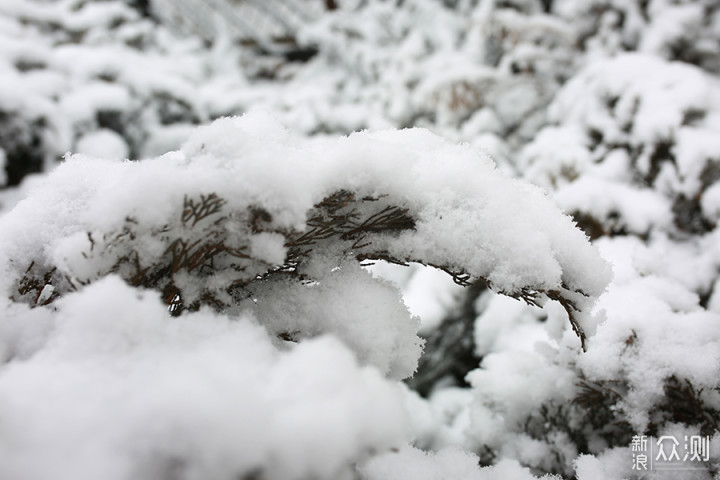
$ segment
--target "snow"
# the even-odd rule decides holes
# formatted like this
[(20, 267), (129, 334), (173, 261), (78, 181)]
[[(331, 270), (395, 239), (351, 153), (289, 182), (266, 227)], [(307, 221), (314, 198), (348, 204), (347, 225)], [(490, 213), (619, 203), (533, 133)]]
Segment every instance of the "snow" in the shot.
[[(0, 326), (0, 479), (88, 478), (131, 479), (258, 478), (272, 479), (537, 478), (677, 478), (677, 472), (633, 471), (630, 438), (637, 435), (712, 436), (710, 461), (681, 476), (709, 480), (720, 462), (720, 436), (715, 432), (720, 404), (720, 249), (719, 244), (720, 6), (708, 1), (628, 0), (381, 1), (346, 2), (296, 31), (298, 46), (316, 45), (318, 54), (302, 63), (236, 44), (226, 29), (203, 39), (145, 18), (125, 0), (3, 0), (0, 8)], [(385, 210), (399, 216), (401, 228), (325, 235), (317, 227), (350, 215), (349, 229)], [(422, 360), (439, 357), (457, 370), (434, 377)], [(440, 346), (432, 338), (451, 338), (459, 326), (467, 336)], [(410, 387), (430, 377), (422, 396)], [(202, 218), (202, 207), (218, 210)]]
[[(37, 332), (36, 322), (14, 324), (15, 336), (25, 337), (25, 352), (2, 370), (0, 381), (4, 429), (0, 435), (0, 477), (22, 479), (60, 478), (136, 478), (180, 474), (187, 478), (242, 476), (259, 470), (268, 478), (337, 478), (347, 474), (345, 465), (367, 448), (385, 448), (401, 444), (406, 437), (407, 421), (401, 407), (399, 392), (374, 369), (359, 367), (351, 354), (339, 341), (325, 337), (279, 352), (263, 328), (247, 317), (231, 320), (204, 310), (169, 322), (164, 306), (155, 295), (135, 290), (112, 276), (59, 301), (57, 313), (42, 323), (50, 323), (49, 333)], [(333, 368), (318, 374), (318, 367), (329, 363)]]
[[(644, 431), (649, 420), (645, 414), (664, 396), (664, 379), (673, 375), (679, 378), (690, 378), (699, 385), (712, 385), (720, 372), (719, 319), (716, 313), (703, 311), (700, 307), (698, 296), (685, 285), (664, 275), (656, 263), (669, 260), (659, 255), (651, 260), (641, 244), (603, 244), (605, 256), (625, 272), (621, 275), (617, 274), (615, 282), (601, 298), (599, 305), (612, 320), (600, 326), (587, 351), (579, 360), (583, 372), (591, 379), (609, 379), (622, 374), (631, 383), (625, 407), (636, 431)], [(633, 336), (641, 339), (629, 349), (626, 340)], [(654, 266), (654, 272), (639, 268), (637, 264)], [(684, 355), (688, 345), (693, 345), (693, 356)], [(628, 251), (634, 251), (630, 259), (624, 257)], [(682, 278), (676, 273), (674, 278)]]
[(528, 351), (504, 351), (490, 354), (484, 357), (481, 367), (468, 375), (468, 381), (474, 388), (475, 398), (469, 409), (472, 424), (471, 443), (477, 446), (486, 445), (501, 451), (504, 457), (517, 459), (531, 465), (542, 465), (546, 460), (550, 450), (543, 442), (530, 442), (528, 435), (515, 433), (512, 427), (523, 421), (524, 417), (537, 406), (553, 400), (561, 401), (563, 397), (570, 398), (574, 392), (574, 384), (575, 380), (573, 372), (561, 365), (553, 365), (552, 356), (534, 348)]
[(81, 89), (65, 93), (60, 102), (60, 107), (68, 116), (73, 122), (88, 122), (92, 121), (96, 112), (104, 110), (111, 111), (124, 112), (128, 107), (131, 101), (131, 97), (127, 89), (117, 85), (112, 85), (105, 82), (95, 82), (93, 83), (84, 83)]
[(609, 478), (622, 478), (632, 474), (632, 470), (622, 464), (628, 464), (624, 460), (631, 455), (627, 448), (620, 448), (618, 449), (609, 449), (600, 456), (584, 455), (579, 456), (575, 462), (575, 466), (578, 477), (583, 480), (601, 480)]
[(585, 145), (585, 137), (582, 129), (572, 128), (549, 127), (542, 130), (530, 145), (523, 150), (521, 160), (525, 178), (549, 191), (576, 179), (588, 170), (592, 161), (590, 153)]
[[(475, 321), (474, 330), (475, 353), (481, 358), (495, 352), (532, 349), (536, 342), (549, 340), (546, 328), (538, 324), (539, 311), (528, 310), (522, 302), (506, 297), (486, 299), (482, 297), (478, 301), (485, 301), (487, 304)], [(513, 329), (506, 329), (508, 324), (515, 324)], [(485, 297), (493, 296), (489, 293)]]
[(606, 223), (610, 224), (612, 230), (633, 232), (641, 235), (647, 233), (651, 227), (667, 228), (670, 224), (670, 214), (671, 206), (665, 197), (655, 192), (642, 190), (626, 185), (587, 176), (559, 189), (555, 195), (556, 202), (566, 211), (576, 211), (587, 212)]
[[(315, 204), (336, 191), (346, 189), (360, 196), (385, 194), (407, 208), (416, 219), (415, 230), (394, 237), (368, 236), (374, 248), (386, 250), (395, 257), (454, 268), (461, 266), (470, 274), (487, 278), (498, 291), (518, 294), (522, 288), (565, 291), (581, 308), (585, 301), (572, 293), (579, 290), (592, 298), (602, 291), (608, 279), (605, 264), (567, 217), (561, 215), (540, 191), (496, 172), (491, 161), (469, 148), (455, 147), (424, 130), (364, 132), (335, 140), (307, 141), (293, 135), (267, 114), (258, 112), (239, 118), (226, 118), (197, 130), (180, 152), (141, 162), (119, 162), (74, 156), (53, 172), (34, 198), (29, 198), (2, 220), (9, 237), (34, 235), (29, 232), (42, 226), (42, 233), (32, 242), (6, 245), (8, 255), (14, 258), (49, 258), (73, 279), (93, 278), (92, 270), (106, 271), (108, 259), (88, 255), (87, 231), (96, 237), (113, 235), (130, 216), (136, 222), (160, 228), (174, 218), (184, 195), (192, 197), (211, 192), (228, 202), (228, 209), (241, 212), (251, 206), (262, 206), (272, 218), (271, 228), (305, 230), (306, 213)], [(150, 228), (136, 244), (142, 259), (149, 259), (162, 253)], [(69, 178), (83, 177), (82, 187), (69, 195)], [(582, 320), (582, 328), (592, 332), (593, 324), (589, 317)], [(36, 223), (26, 221), (28, 211), (35, 211)]]
[[(418, 327), (418, 318), (410, 316), (394, 287), (373, 279), (357, 265), (345, 263), (338, 269), (326, 275), (320, 284), (308, 287), (289, 281), (279, 281), (265, 287), (255, 300), (257, 318), (273, 332), (302, 332), (297, 340), (308, 334), (312, 335), (316, 332), (331, 332), (341, 339), (356, 353), (361, 362), (371, 364), (392, 378), (404, 378), (414, 371), (422, 349), (422, 342), (415, 334)], [(342, 299), (352, 299), (351, 303)]]
[(410, 312), (420, 318), (422, 322), (422, 327), (428, 331), (439, 324), (448, 308), (453, 304), (455, 298), (462, 291), (462, 287), (449, 280), (446, 274), (438, 270), (422, 268), (418, 270), (403, 289), (403, 299), (406, 303)]
[(119, 135), (111, 130), (101, 129), (85, 135), (78, 139), (76, 146), (76, 153), (82, 154), (89, 157), (104, 158), (110, 160), (120, 160), (127, 159), (129, 154), (129, 149), (124, 139)]
[(268, 232), (261, 232), (250, 237), (249, 245), (250, 253), (253, 257), (266, 262), (270, 265), (283, 263), (287, 254), (287, 250), (284, 244), (284, 238), (282, 235)]

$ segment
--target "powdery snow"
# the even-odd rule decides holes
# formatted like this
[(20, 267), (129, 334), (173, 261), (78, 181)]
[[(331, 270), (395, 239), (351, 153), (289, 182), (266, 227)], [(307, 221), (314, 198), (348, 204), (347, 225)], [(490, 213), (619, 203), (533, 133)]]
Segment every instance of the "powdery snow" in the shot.
[[(632, 470), (632, 435), (711, 436), (709, 460), (681, 478), (710, 480), (720, 460), (719, 414), (720, 210), (718, 135), (720, 131), (720, 6), (710, 1), (632, 0), (382, 1), (347, 2), (297, 33), (298, 46), (317, 46), (319, 53), (305, 63), (239, 47), (221, 30), (210, 46), (143, 17), (126, 1), (2, 0), (0, 9), (0, 392), (0, 479), (300, 478), (337, 479), (465, 478), (527, 480), (547, 472), (578, 479), (677, 478), (678, 472)], [(455, 371), (434, 377), (421, 396), (397, 381), (412, 374), (424, 349)], [(535, 307), (497, 294), (480, 282), (461, 288), (445, 272), (420, 265), (386, 267), (382, 259), (431, 263), (455, 272), (461, 282), (485, 276), (493, 290), (538, 301)], [(569, 325), (567, 308), (586, 336), (584, 351)], [(342, 218), (352, 220), (331, 234), (322, 229)], [(435, 347), (433, 337), (458, 339)], [(540, 291), (565, 303), (547, 302)]]
[(2, 348), (9, 361), (0, 375), (0, 401), (3, 427), (0, 438), (0, 477), (21, 480), (58, 478), (99, 479), (159, 478), (177, 474), (185, 478), (223, 478), (261, 473), (266, 479), (347, 478), (349, 464), (363, 458), (369, 449), (383, 449), (401, 444), (407, 437), (407, 421), (396, 386), (383, 379), (375, 369), (359, 367), (349, 350), (336, 340), (325, 338), (279, 349), (272, 337), (249, 317), (229, 319), (206, 310), (171, 320), (157, 295), (138, 291), (113, 276), (58, 301), (55, 312), (11, 310), (3, 322)]

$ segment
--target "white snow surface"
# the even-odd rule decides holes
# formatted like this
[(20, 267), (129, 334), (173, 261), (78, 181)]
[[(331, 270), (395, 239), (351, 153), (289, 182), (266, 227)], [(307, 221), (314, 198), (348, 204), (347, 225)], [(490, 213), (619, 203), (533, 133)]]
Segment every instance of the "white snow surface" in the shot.
[(5, 479), (36, 480), (59, 478), (100, 479), (164, 478), (176, 474), (188, 479), (237, 477), (259, 472), (269, 479), (347, 478), (349, 464), (363, 458), (369, 449), (381, 450), (404, 443), (409, 428), (397, 387), (383, 378), (375, 368), (359, 367), (351, 352), (334, 338), (311, 340), (290, 348), (278, 349), (267, 332), (249, 317), (231, 319), (205, 310), (171, 320), (157, 295), (135, 290), (116, 277), (108, 277), (59, 301), (54, 312), (37, 309), (29, 312), (18, 305), (3, 317), (0, 352), (6, 362), (0, 374), (0, 416), (3, 426), (0, 436), (0, 477)]

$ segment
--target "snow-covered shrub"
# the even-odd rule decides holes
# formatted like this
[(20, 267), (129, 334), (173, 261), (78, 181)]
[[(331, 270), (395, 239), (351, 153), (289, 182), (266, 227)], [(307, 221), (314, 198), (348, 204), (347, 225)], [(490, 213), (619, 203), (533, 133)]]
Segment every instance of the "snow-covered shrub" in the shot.
[[(518, 478), (551, 473), (570, 478), (663, 478), (663, 472), (632, 471), (630, 443), (634, 434), (715, 435), (720, 409), (718, 372), (720, 293), (718, 112), (718, 4), (713, 1), (432, 0), (339, 2), (339, 8), (298, 33), (300, 41), (319, 50), (306, 64), (259, 56), (219, 33), (213, 45), (174, 35), (134, 10), (141, 1), (2, 0), (0, 9), (0, 183), (18, 184), (28, 172), (46, 170), (67, 151), (77, 152), (49, 177), (2, 190), (2, 209), (30, 196), (0, 220), (0, 309), (0, 478), (77, 478)], [(364, 128), (422, 126), (491, 153), (502, 170), (524, 177), (549, 192), (552, 200), (495, 172), (487, 159), (422, 131), (358, 133), (342, 139), (321, 138)], [(588, 308), (606, 281), (603, 265), (550, 202), (565, 209), (613, 265), (616, 276), (592, 312)], [(197, 124), (260, 107), (312, 140), (291, 135), (262, 115), (223, 121), (196, 132), (182, 150), (154, 158), (179, 147)], [(717, 435), (709, 459), (692, 476), (708, 480), (718, 469)], [(544, 304), (529, 306), (492, 290)], [(123, 157), (151, 159), (123, 163)]]
[[(618, 233), (628, 233), (644, 236), (654, 231), (703, 234), (713, 230), (715, 223), (712, 213), (702, 209), (713, 201), (703, 196), (718, 179), (718, 120), (715, 111), (720, 105), (720, 81), (696, 68), (680, 63), (668, 63), (654, 57), (636, 54), (627, 54), (608, 60), (594, 63), (574, 78), (557, 97), (549, 115), (560, 124), (541, 132), (536, 142), (528, 146), (524, 153), (526, 178), (556, 191), (555, 197), (562, 207), (574, 214), (592, 237)], [(563, 157), (554, 153), (559, 140), (565, 142)]]
[(152, 23), (125, 2), (68, 0), (39, 4), (34, 0), (12, 0), (0, 6), (4, 28), (0, 32), (9, 54), (0, 56), (0, 64), (6, 59), (8, 76), (21, 90), (35, 93), (19, 95), (47, 105), (42, 117), (24, 110), (21, 118), (44, 118), (46, 123), (32, 129), (35, 136), (48, 137), (40, 147), (48, 166), (67, 151), (96, 154), (112, 131), (116, 136), (101, 156), (152, 157), (177, 148), (194, 125), (222, 116), (239, 114), (257, 107), (273, 110), (287, 124), (304, 133), (346, 133), (368, 127), (429, 126), (454, 139), (475, 142), (480, 133), (495, 143), (509, 142), (514, 149), (544, 123), (544, 111), (561, 82), (574, 70), (572, 31), (565, 22), (539, 12), (541, 7), (532, 2), (449, 6), (435, 1), (389, 2), (373, 1), (337, 10), (299, 32), (301, 43), (318, 47), (318, 55), (306, 64), (295, 64), (240, 49), (221, 33), (209, 49), (196, 38), (178, 40), (164, 26)]
[(2, 75), (0, 98), (0, 146), (5, 152), (5, 183), (18, 184), (26, 174), (47, 170), (68, 151), (100, 155), (106, 157), (138, 158), (157, 155), (178, 147), (193, 126), (211, 117), (239, 111), (213, 112), (210, 108), (215, 99), (211, 84), (204, 90), (204, 81), (210, 75), (221, 81), (216, 69), (233, 69), (222, 78), (233, 77), (233, 87), (244, 84), (244, 77), (235, 61), (239, 55), (225, 51), (227, 57), (219, 60), (219, 55), (206, 55), (205, 47), (198, 40), (173, 38), (164, 27), (142, 17), (124, 1), (95, 2), (80, 0), (62, 0), (51, 2), (38, 2), (31, 0), (10, 0), (0, 5), (0, 71)]
[[(55, 146), (61, 136), (57, 128), (57, 111), (48, 97), (54, 93), (52, 85), (55, 78), (45, 70), (50, 52), (41, 45), (34, 44), (42, 35), (34, 34), (31, 39), (24, 39), (22, 33), (24, 28), (19, 20), (0, 16), (2, 21), (0, 29), (2, 40), (0, 47), (0, 147), (4, 160), (0, 177), (0, 186), (18, 184), (26, 174), (43, 171), (52, 159)], [(0, 15), (3, 13), (0, 5)]]
[[(472, 141), (480, 132), (497, 134), (511, 143), (518, 137), (527, 140), (544, 121), (544, 109), (561, 83), (573, 72), (573, 32), (564, 21), (539, 13), (540, 4), (521, 5), (487, 2), (459, 2), (455, 5), (439, 2), (416, 1), (398, 2), (371, 1), (362, 3), (358, 8), (339, 11), (302, 31), (302, 40), (319, 45), (319, 54), (300, 74), (287, 84), (298, 90), (315, 92), (302, 112), (314, 112), (314, 125), (310, 132), (381, 126), (426, 126), (440, 130), (449, 137)], [(334, 109), (319, 108), (317, 95), (324, 95), (319, 102), (326, 103), (330, 91)]]
[[(47, 478), (49, 472), (75, 478), (201, 478), (347, 478), (356, 462), (410, 439), (399, 390), (388, 381), (412, 375), (422, 348), (416, 324), (393, 285), (372, 277), (361, 264), (380, 259), (397, 263), (419, 262), (445, 270), (460, 284), (482, 279), (495, 290), (538, 304), (554, 299), (583, 342), (596, 326), (589, 309), (608, 281), (607, 267), (579, 230), (538, 189), (498, 173), (491, 160), (466, 147), (457, 147), (424, 130), (365, 132), (334, 140), (307, 140), (290, 133), (265, 114), (223, 119), (197, 130), (180, 151), (139, 162), (70, 157), (0, 221), (3, 280), (7, 316), (2, 322), (0, 395), (7, 418), (36, 418), (32, 425), (11, 424), (0, 431), (1, 442), (13, 449), (0, 451), (0, 475), (10, 478)], [(144, 394), (127, 404), (133, 390)], [(55, 427), (50, 417), (68, 418)]]
[(720, 6), (713, 0), (595, 0), (584, 2), (576, 2), (572, 0), (555, 0), (552, 7), (560, 17), (569, 20), (575, 29), (581, 46), (593, 55), (605, 56), (630, 51), (637, 51), (670, 60), (693, 64), (715, 73), (720, 72)]
[[(719, 107), (720, 82), (694, 67), (639, 54), (627, 54), (592, 63), (564, 86), (548, 112), (554, 124), (545, 128), (523, 151), (520, 166), (527, 178), (551, 191), (554, 198), (596, 242), (615, 270), (615, 279), (596, 307), (606, 318), (588, 344), (587, 351), (576, 356), (546, 340), (543, 348), (532, 352), (482, 350), (482, 367), (467, 376), (477, 395), (469, 410), (474, 426), (467, 430), (478, 452), (488, 447), (492, 455), (514, 458), (541, 471), (557, 471), (570, 475), (578, 454), (595, 454), (597, 462), (625, 477), (631, 474), (627, 450), (633, 435), (716, 435), (720, 416), (720, 335), (716, 293), (718, 265), (716, 219), (707, 208), (713, 204), (718, 154), (716, 112)], [(478, 318), (475, 329), (497, 338), (486, 318), (493, 312), (488, 308)], [(515, 313), (522, 325), (538, 329), (538, 322), (523, 308)], [(532, 387), (533, 395), (519, 402), (519, 391)], [(716, 468), (709, 464), (699, 478)]]
[[(613, 262), (615, 278), (595, 309), (605, 318), (583, 352), (570, 348), (553, 308), (533, 309), (492, 295), (480, 288), (463, 300), (463, 308), (451, 310), (436, 332), (427, 336), (432, 341), (446, 337), (466, 340), (462, 348), (436, 342), (444, 353), (418, 373), (421, 392), (429, 397), (417, 415), (426, 423), (440, 422), (421, 437), (420, 446), (435, 449), (459, 443), (477, 454), (483, 464), (493, 464), (504, 458), (514, 458), (537, 473), (552, 472), (582, 478), (654, 478), (663, 472), (633, 472), (629, 446), (634, 435), (706, 435), (717, 439), (720, 410), (720, 339), (717, 292), (717, 188), (719, 84), (717, 78), (690, 64), (668, 61), (646, 53), (618, 54), (608, 45), (595, 45), (584, 60), (588, 64), (559, 91), (547, 113), (548, 123), (515, 159), (516, 168), (525, 178), (544, 187), (598, 245), (604, 257)], [(692, 475), (708, 479), (717, 468), (717, 453)], [(617, 35), (617, 25), (607, 23), (608, 32)], [(467, 335), (474, 331), (473, 345), (467, 345)], [(710, 59), (699, 64), (712, 71)], [(583, 17), (572, 17), (582, 25)]]

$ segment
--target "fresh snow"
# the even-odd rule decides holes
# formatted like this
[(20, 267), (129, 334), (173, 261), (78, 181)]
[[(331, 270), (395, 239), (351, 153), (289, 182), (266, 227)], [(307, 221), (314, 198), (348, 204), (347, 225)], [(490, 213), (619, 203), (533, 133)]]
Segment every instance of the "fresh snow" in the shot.
[[(321, 14), (323, 1), (309, 5), (313, 20), (295, 31), (298, 45), (317, 47), (317, 56), (301, 63), (238, 45), (227, 25), (206, 18), (205, 39), (145, 18), (127, 0), (2, 0), (0, 15), (0, 479), (13, 480), (76, 479), (535, 479), (713, 479), (720, 466), (720, 231), (720, 6), (707, 0), (338, 1), (339, 9)], [(710, 438), (708, 459), (683, 472), (634, 469), (633, 435)]]

